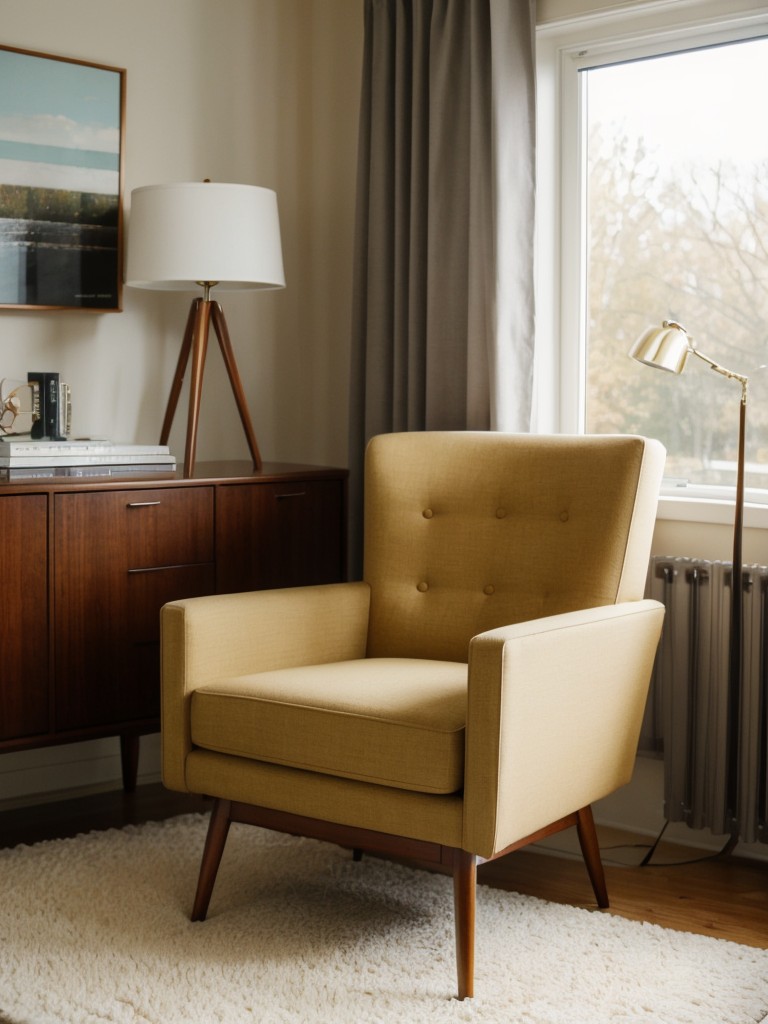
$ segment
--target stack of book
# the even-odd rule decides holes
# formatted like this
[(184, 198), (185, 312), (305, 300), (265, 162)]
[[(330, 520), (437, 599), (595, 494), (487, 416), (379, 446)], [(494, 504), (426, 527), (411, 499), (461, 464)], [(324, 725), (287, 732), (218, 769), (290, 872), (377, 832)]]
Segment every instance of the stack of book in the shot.
[(176, 461), (166, 445), (119, 444), (105, 439), (45, 440), (20, 440), (5, 436), (0, 441), (0, 479), (47, 478), (59, 476), (83, 477), (88, 476), (123, 476), (127, 474), (171, 473), (175, 471)]

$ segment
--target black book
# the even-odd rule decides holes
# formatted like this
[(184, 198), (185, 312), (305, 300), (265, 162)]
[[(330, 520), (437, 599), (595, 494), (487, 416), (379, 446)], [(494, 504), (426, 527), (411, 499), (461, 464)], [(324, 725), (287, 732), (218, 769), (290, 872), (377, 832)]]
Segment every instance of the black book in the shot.
[(59, 372), (28, 372), (28, 381), (36, 381), (39, 387), (40, 417), (32, 426), (31, 435), (32, 439), (40, 439), (63, 440), (60, 429), (59, 403), (60, 399)]

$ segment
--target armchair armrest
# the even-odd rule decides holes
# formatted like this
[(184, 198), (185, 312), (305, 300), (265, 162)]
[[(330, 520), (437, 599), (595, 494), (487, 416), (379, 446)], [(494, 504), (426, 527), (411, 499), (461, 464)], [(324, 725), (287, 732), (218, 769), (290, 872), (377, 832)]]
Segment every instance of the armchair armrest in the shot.
[(554, 821), (614, 791), (631, 778), (653, 663), (665, 612), (657, 601), (641, 600), (558, 615), (491, 630), (474, 637), (470, 644), (465, 779), (464, 848), (486, 858)]
[(365, 657), (370, 599), (370, 589), (366, 583), (356, 582), (192, 598), (169, 603), (161, 609), (162, 746), (163, 780), (170, 788), (185, 791), (184, 764), (191, 745), (189, 735), (189, 703), (192, 692), (212, 680), (287, 667)]

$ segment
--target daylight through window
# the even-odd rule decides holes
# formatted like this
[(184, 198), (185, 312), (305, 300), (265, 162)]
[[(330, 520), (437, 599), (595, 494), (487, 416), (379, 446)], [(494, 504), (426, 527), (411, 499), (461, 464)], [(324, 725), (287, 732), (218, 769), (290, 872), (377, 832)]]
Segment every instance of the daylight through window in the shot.
[(681, 322), (708, 357), (751, 378), (747, 435), (747, 486), (768, 489), (768, 131), (760, 110), (768, 91), (768, 39), (759, 39), (581, 70), (586, 192), (586, 430), (590, 432), (634, 432), (658, 437), (668, 447), (667, 485), (734, 485), (740, 386), (715, 375), (699, 360), (690, 360), (682, 378), (644, 368), (626, 357), (631, 344), (646, 326), (668, 318)]

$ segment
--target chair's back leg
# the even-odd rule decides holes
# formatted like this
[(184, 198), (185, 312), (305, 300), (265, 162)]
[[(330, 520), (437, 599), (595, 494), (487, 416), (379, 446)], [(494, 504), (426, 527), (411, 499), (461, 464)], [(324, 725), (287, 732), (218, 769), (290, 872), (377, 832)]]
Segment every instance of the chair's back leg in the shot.
[(609, 904), (605, 876), (600, 854), (599, 846), (591, 807), (587, 806), (577, 812), (577, 831), (582, 853), (597, 902), (600, 908), (607, 908)]
[(191, 917), (191, 921), (201, 921), (205, 919), (230, 826), (231, 801), (216, 798), (212, 811), (204, 848), (196, 893)]
[(461, 1000), (474, 995), (474, 957), (477, 860), (474, 855), (458, 849), (453, 849), (454, 908), (455, 916), (456, 954), (458, 987), (458, 997)]

